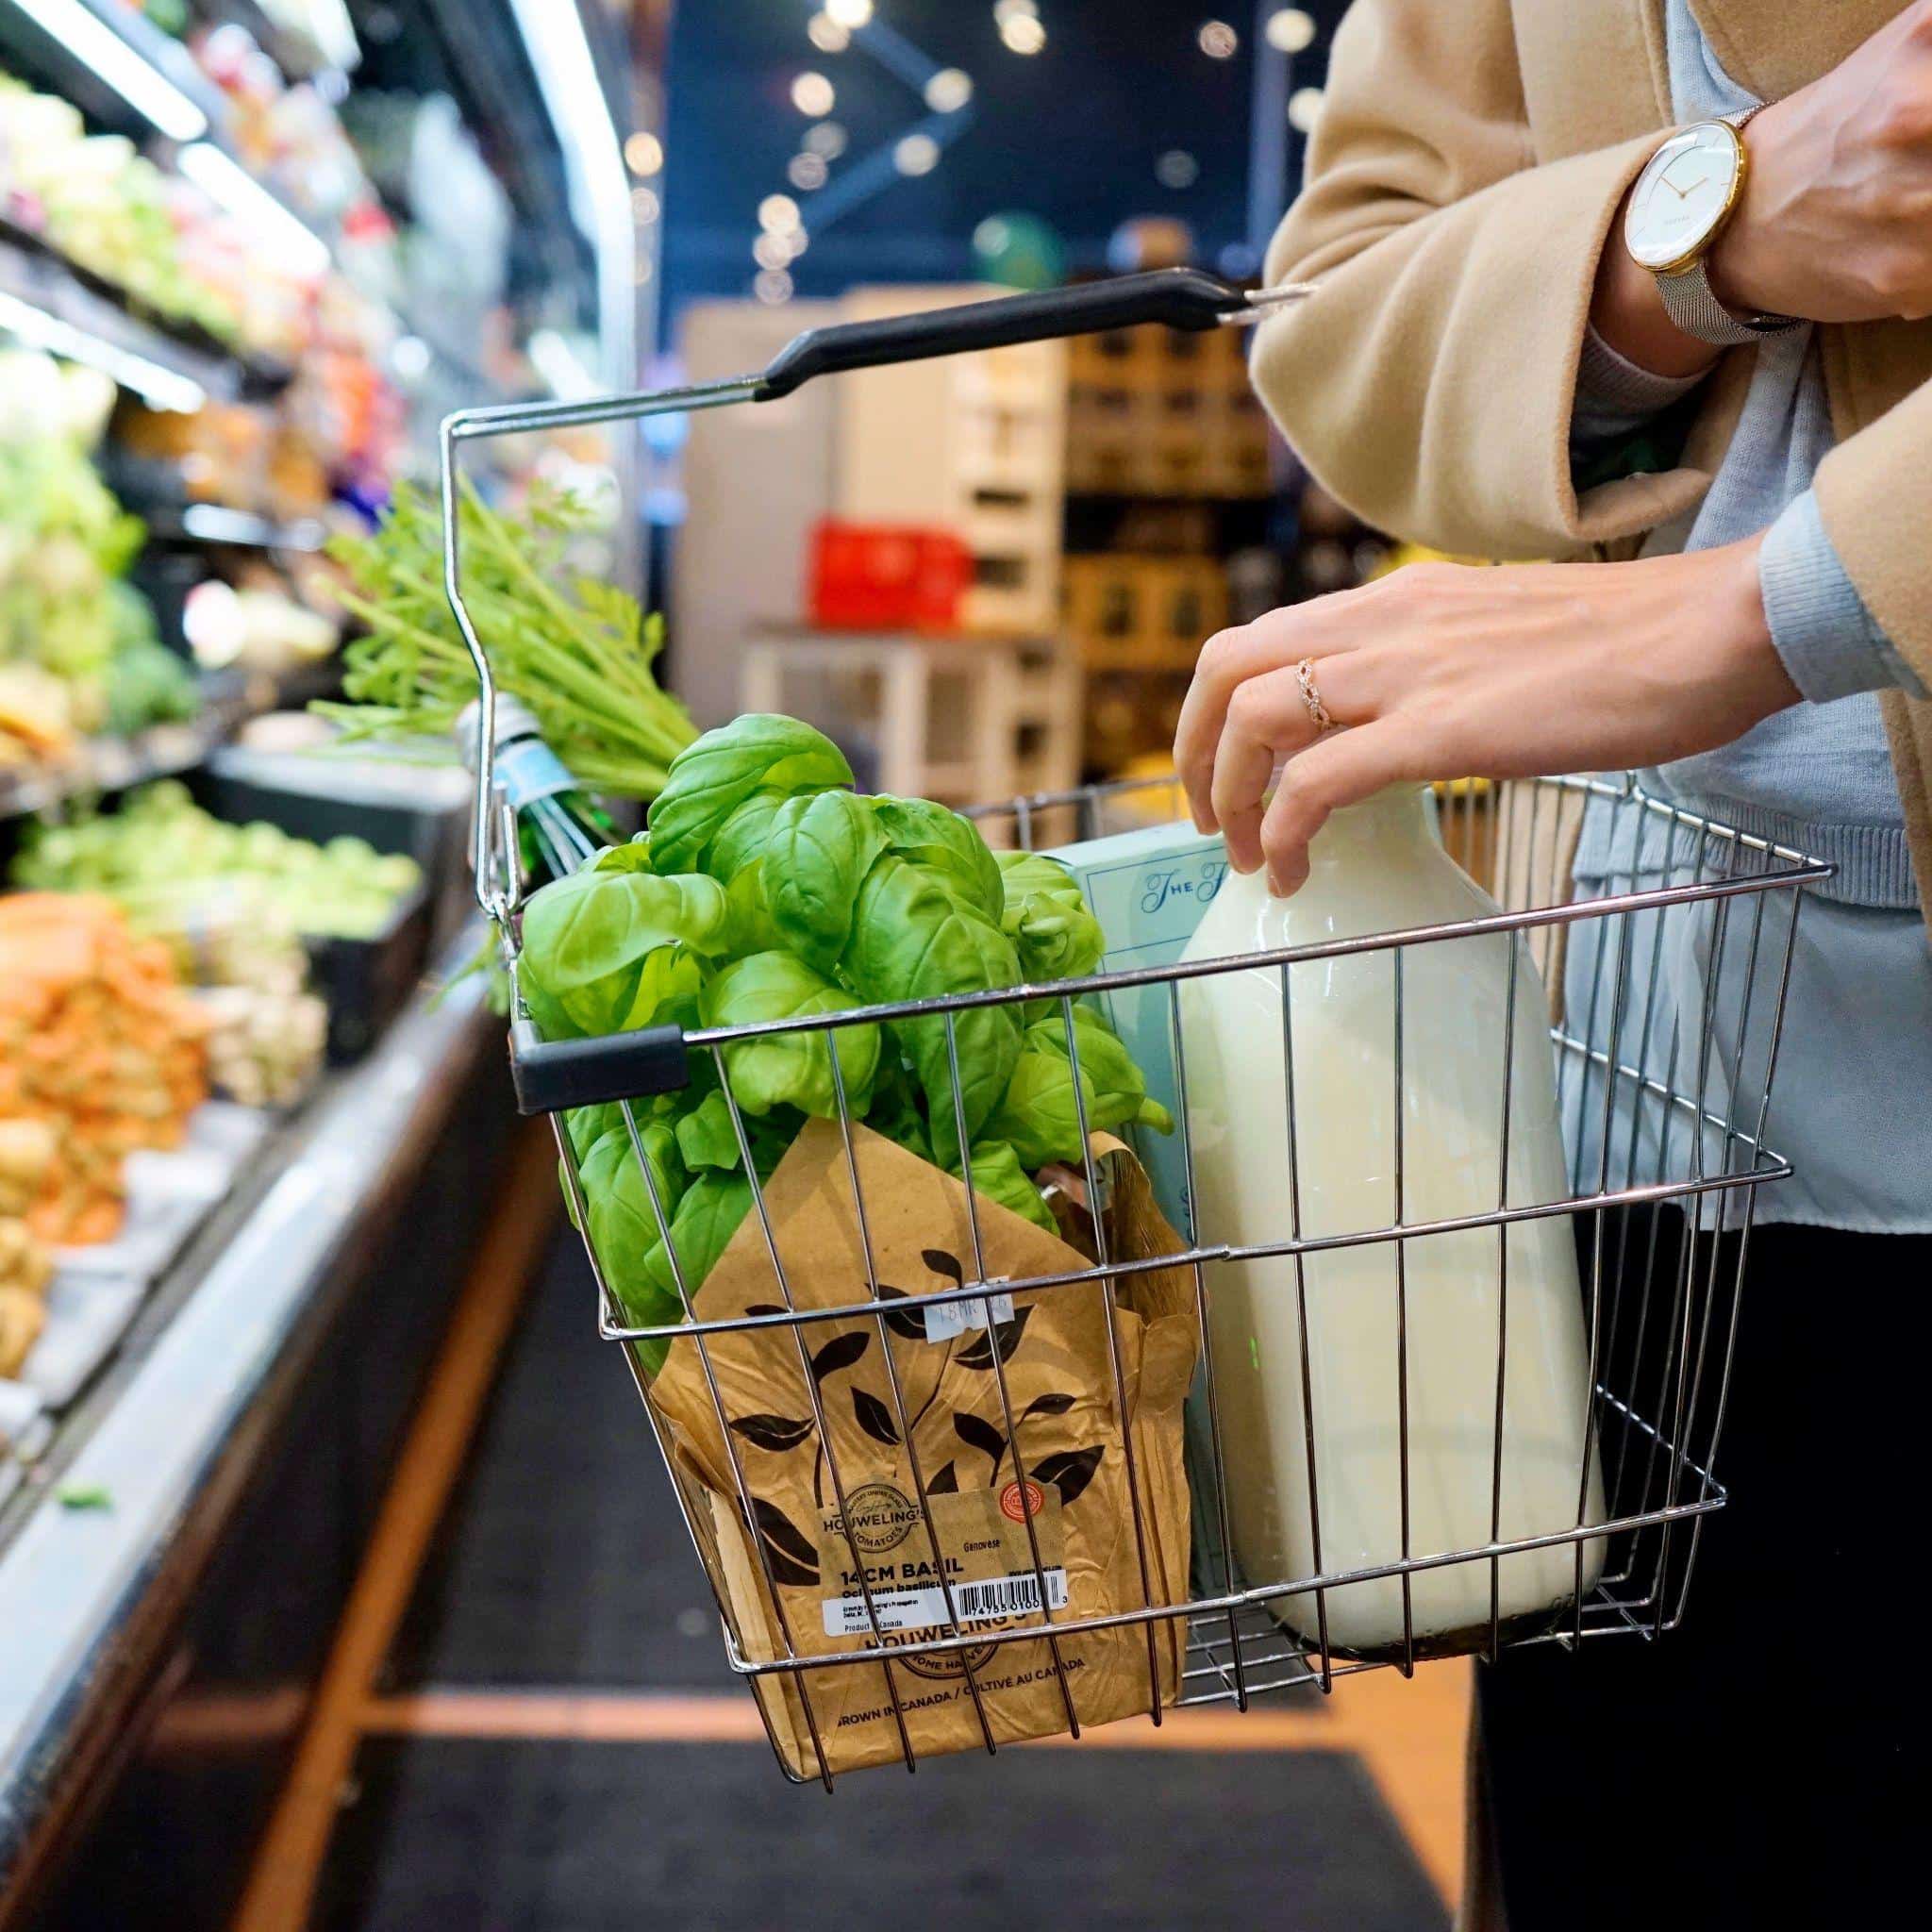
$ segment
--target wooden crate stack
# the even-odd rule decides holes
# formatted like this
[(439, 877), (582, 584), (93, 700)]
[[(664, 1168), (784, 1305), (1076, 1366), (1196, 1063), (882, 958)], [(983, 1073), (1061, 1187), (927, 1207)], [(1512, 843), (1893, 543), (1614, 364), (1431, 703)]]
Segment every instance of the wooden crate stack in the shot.
[(1218, 558), (1206, 556), (1158, 556), (1109, 553), (1067, 558), (1064, 568), (1066, 627), (1079, 639), (1089, 673), (1142, 671), (1190, 673), (1204, 641), (1227, 624), (1229, 604), (1225, 573)]
[(1067, 488), (1074, 491), (1114, 495), (1235, 499), (1268, 495), (1271, 487), (1267, 425), (1246, 375), (1244, 332), (1228, 327), (1197, 334), (1150, 326), (1075, 339), (1069, 344)]
[(1262, 525), (1273, 479), (1268, 429), (1245, 366), (1246, 334), (1231, 328), (1195, 334), (1152, 326), (1075, 339), (1069, 344), (1066, 475), (1074, 540), (1063, 566), (1065, 627), (1077, 643), (1088, 673), (1087, 762), (1108, 774), (1158, 756), (1168, 748), (1201, 643), (1232, 621), (1225, 558)]

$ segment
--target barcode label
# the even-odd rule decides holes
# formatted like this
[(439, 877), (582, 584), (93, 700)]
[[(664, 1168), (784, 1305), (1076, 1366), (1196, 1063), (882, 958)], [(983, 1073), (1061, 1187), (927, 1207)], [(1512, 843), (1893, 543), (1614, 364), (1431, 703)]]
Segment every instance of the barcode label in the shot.
[[(981, 1622), (1040, 1612), (1040, 1577), (1030, 1571), (1006, 1576), (953, 1586), (952, 1596), (959, 1623)], [(873, 1591), (872, 1604), (881, 1633), (931, 1628), (943, 1629), (951, 1620), (943, 1589), (934, 1587), (907, 1591)], [(824, 1603), (824, 1634), (836, 1637), (870, 1636), (874, 1627), (864, 1596), (854, 1592)], [(1045, 1569), (1049, 1608), (1060, 1611), (1070, 1603), (1065, 1568)]]
[[(954, 1591), (962, 1622), (1036, 1612), (1041, 1608), (1040, 1577), (1029, 1573), (959, 1587)], [(1045, 1572), (1050, 1599), (1049, 1607), (1055, 1610), (1066, 1607), (1068, 1597), (1064, 1570)]]

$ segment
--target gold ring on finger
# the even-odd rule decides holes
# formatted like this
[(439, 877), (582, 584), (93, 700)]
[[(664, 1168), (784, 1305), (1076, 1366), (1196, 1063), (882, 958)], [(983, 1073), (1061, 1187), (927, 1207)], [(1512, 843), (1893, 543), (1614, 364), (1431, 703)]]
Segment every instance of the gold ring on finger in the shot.
[(1305, 657), (1294, 669), (1300, 694), (1318, 736), (1324, 736), (1340, 727), (1322, 698), (1315, 677), (1313, 659)]

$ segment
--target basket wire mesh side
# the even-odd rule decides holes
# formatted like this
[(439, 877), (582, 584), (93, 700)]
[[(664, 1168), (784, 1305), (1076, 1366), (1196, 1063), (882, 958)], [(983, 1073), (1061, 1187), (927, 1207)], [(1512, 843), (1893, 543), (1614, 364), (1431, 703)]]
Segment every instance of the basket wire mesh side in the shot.
[[(1160, 1720), (1154, 1625), (1183, 1616), (1190, 1623), (1178, 1703), (1234, 1703), (1383, 1665), (1329, 1648), (1325, 1600), (1346, 1586), (1465, 1563), (1490, 1566), (1490, 1656), (1509, 1643), (1497, 1606), (1504, 1559), (1553, 1545), (1574, 1548), (1578, 1591), (1558, 1624), (1524, 1641), (1660, 1637), (1681, 1618), (1704, 1522), (1725, 1499), (1714, 1473), (1755, 1190), (1790, 1171), (1763, 1137), (1800, 893), (1829, 869), (1647, 796), (1630, 779), (1577, 778), (1451, 791), (1439, 807), (1444, 847), (1516, 908), (1455, 925), (946, 1000), (869, 1008), (810, 1021), (687, 1032), (686, 1049), (710, 1060), (752, 1184), (753, 1210), (783, 1311), (725, 1320), (699, 1320), (629, 1102), (622, 1106), (633, 1149), (676, 1274), (684, 1322), (665, 1327), (626, 1324), (599, 1267), (600, 1335), (626, 1344), (687, 1338), (704, 1362), (726, 1444), (731, 1422), (705, 1351), (717, 1335), (770, 1328), (772, 1347), (797, 1353), (841, 1519), (851, 1477), (837, 1466), (808, 1366), (820, 1324), (868, 1321), (878, 1335), (897, 1434), (912, 1437), (886, 1321), (928, 1307), (974, 1305), (990, 1326), (992, 1294), (1101, 1293), (1139, 1269), (1190, 1270), (1201, 1321), (1199, 1380), (1213, 1468), (1195, 1503), (1215, 1517), (1223, 1568), (1195, 1579), (1185, 1604), (1158, 1600), (1139, 1489), (1129, 1485), (1142, 1604), (1101, 1617), (1054, 1612), (1041, 1551), (1027, 1522), (1040, 1611), (991, 1632), (961, 1620), (948, 1586), (943, 1633), (911, 1643), (890, 1638), (863, 1584), (870, 1641), (814, 1655), (780, 1624), (780, 1657), (756, 1657), (720, 1594), (732, 1664), (741, 1674), (791, 1676), (824, 1765), (809, 1686), (817, 1671), (877, 1665), (911, 1765), (900, 1674), (908, 1658), (958, 1655), (988, 1749), (994, 1745), (978, 1682), (988, 1646), (1043, 1641), (1050, 1648), (1091, 1629), (1145, 1627), (1149, 1716)], [(1189, 1091), (1180, 991), (1190, 979), (1272, 967), (1280, 973), (1291, 1150), (1318, 1126), (1295, 1119), (1293, 966), (1374, 953), (1400, 962), (1416, 948), (1520, 932), (1554, 997), (1550, 1041), (1565, 1123), (1569, 1192), (1560, 1199), (1510, 1202), (1507, 1125), (1515, 1065), (1507, 1047), (1496, 1074), (1505, 1150), (1494, 1208), (1316, 1236), (1302, 1232), (1298, 1163), (1284, 1177), (1282, 1226), (1241, 1246), (1199, 1229), (1176, 1254), (1129, 1262), (1101, 1251), (1091, 1265), (1027, 1278), (988, 1280), (972, 1193), (973, 1277), (955, 1288), (888, 1300), (881, 1294), (840, 1055), (831, 1052), (845, 1177), (866, 1250), (866, 1295), (830, 1307), (797, 1306), (725, 1066), (726, 1050), (750, 1039), (937, 1014), (944, 1018), (958, 1106), (958, 1017), (974, 1007), (1056, 1000), (1078, 1067), (1074, 1002), (1129, 990), (1164, 1000), (1174, 1066), (1177, 1131), (1191, 1192), (1196, 1103)], [(1244, 1578), (1227, 1555), (1229, 1486), (1207, 1316), (1216, 1267), (1233, 1259), (1326, 1253), (1494, 1228), (1499, 1321), (1491, 1534), (1485, 1544), (1293, 1576)], [(1541, 1536), (1507, 1538), (1496, 1527), (1504, 1471), (1502, 1411), (1510, 1227), (1550, 1216), (1574, 1219), (1587, 1299), (1591, 1414), (1574, 1524)], [(995, 845), (1105, 832), (1167, 816), (1172, 786), (1109, 786), (1016, 801), (976, 814)], [(1599, 897), (1571, 897), (1574, 837), (1590, 819), (1623, 868)], [(1267, 1612), (1291, 1597), (1313, 1597), (1317, 1641), (1306, 1642)], [(1000, 1427), (1019, 1467), (1025, 1436), (995, 1350)], [(558, 1150), (579, 1224), (589, 1227), (573, 1146), (558, 1119)], [(928, 1478), (912, 1451), (914, 1498), (937, 1549)], [(734, 1450), (729, 1478), (748, 1517), (756, 1490)], [(1672, 1002), (1660, 996), (1687, 956), (1702, 975)], [(1117, 1346), (1108, 1359), (1115, 1417), (1127, 1409)], [(1607, 1506), (1599, 1518), (1587, 1512), (1593, 1453)], [(1407, 1617), (1397, 1669), (1413, 1671), (1419, 1646)], [(1059, 1672), (1067, 1730), (1079, 1735), (1077, 1698)], [(1586, 1545), (1607, 1548), (1601, 1576), (1585, 1588)], [(663, 1448), (666, 1432), (633, 1356), (632, 1367)], [(969, 1188), (973, 1142), (961, 1107), (956, 1115)], [(1319, 1448), (1309, 1407), (1310, 1505)], [(1090, 1154), (1083, 1180), (1095, 1200), (1102, 1185)]]

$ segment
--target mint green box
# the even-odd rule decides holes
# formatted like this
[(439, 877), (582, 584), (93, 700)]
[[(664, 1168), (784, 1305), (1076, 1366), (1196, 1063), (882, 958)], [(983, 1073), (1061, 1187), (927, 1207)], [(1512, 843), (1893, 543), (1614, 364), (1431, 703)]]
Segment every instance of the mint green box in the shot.
[[(1178, 960), (1226, 875), (1229, 859), (1219, 835), (1202, 835), (1184, 820), (1065, 846), (1051, 854), (1071, 868), (1107, 937), (1108, 948), (1098, 971), (1108, 973), (1168, 965)], [(1101, 996), (1109, 1021), (1146, 1075), (1151, 1095), (1179, 1118), (1178, 1087), (1173, 1042), (1174, 986), (1165, 982)], [(1137, 1131), (1137, 1150), (1153, 1181), (1159, 1205), (1173, 1224), (1191, 1238), (1191, 1215), (1185, 1184), (1185, 1162), (1178, 1125), (1173, 1135)]]
[[(1065, 846), (1052, 854), (1071, 868), (1108, 941), (1100, 972), (1128, 971), (1177, 962), (1227, 874), (1228, 861), (1224, 841), (1180, 822)], [(1153, 1183), (1158, 1202), (1170, 1224), (1191, 1243), (1194, 1224), (1188, 1194), (1174, 1043), (1174, 982), (1160, 982), (1099, 996), (1110, 1021), (1146, 1076), (1150, 1092), (1176, 1117), (1176, 1131), (1165, 1136), (1142, 1127), (1131, 1130), (1135, 1147)], [(1191, 1585), (1197, 1594), (1214, 1594), (1242, 1582), (1221, 1542), (1211, 1425), (1199, 1376), (1186, 1407), (1186, 1459), (1195, 1501), (1191, 1518)]]

